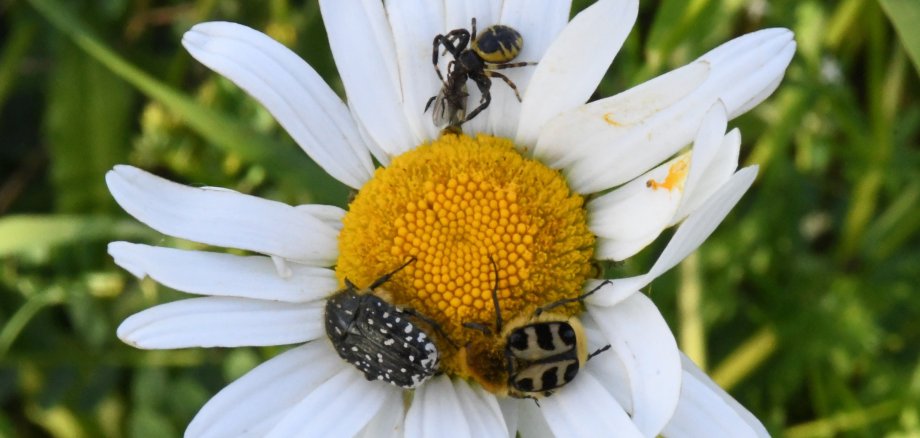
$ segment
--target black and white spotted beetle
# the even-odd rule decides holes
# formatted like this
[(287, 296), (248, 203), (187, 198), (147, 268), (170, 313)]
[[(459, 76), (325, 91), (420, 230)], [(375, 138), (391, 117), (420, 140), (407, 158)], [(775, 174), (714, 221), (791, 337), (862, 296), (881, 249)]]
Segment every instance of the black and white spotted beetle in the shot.
[(326, 333), (340, 357), (363, 372), (368, 380), (380, 380), (407, 389), (416, 387), (439, 371), (439, 353), (434, 341), (417, 323), (424, 322), (444, 334), (437, 323), (425, 317), (412, 309), (396, 307), (385, 299), (387, 292), (377, 288), (386, 282), (395, 274), (413, 262), (413, 258), (396, 269), (378, 278), (366, 289), (361, 290), (346, 279), (346, 288), (337, 292), (327, 301), (325, 309), (325, 321)]
[[(543, 396), (549, 396), (557, 389), (574, 380), (580, 369), (589, 359), (609, 349), (609, 344), (590, 354), (587, 353), (587, 343), (584, 329), (577, 317), (551, 312), (555, 308), (574, 302), (580, 302), (610, 282), (605, 281), (595, 288), (575, 298), (563, 299), (536, 309), (532, 314), (519, 316), (503, 325), (497, 292), (498, 278), (492, 293), (493, 304), (495, 309), (495, 332), (504, 344), (503, 349), (507, 379), (501, 391), (512, 397), (536, 399)], [(464, 326), (491, 334), (491, 329), (481, 324), (468, 323)]]

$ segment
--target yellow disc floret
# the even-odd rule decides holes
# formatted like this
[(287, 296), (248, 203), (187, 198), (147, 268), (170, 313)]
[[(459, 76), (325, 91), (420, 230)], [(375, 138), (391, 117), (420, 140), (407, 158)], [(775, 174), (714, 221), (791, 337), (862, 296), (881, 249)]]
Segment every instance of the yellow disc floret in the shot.
[[(508, 140), (487, 136), (447, 135), (395, 158), (387, 168), (379, 168), (350, 204), (339, 239), (340, 254), (336, 269), (340, 282), (347, 278), (361, 288), (413, 257), (415, 261), (384, 285), (393, 304), (410, 307), (438, 323), (453, 343), (462, 346), (479, 343), (478, 349), (496, 350), (480, 332), (463, 326), (467, 322), (493, 327), (495, 316), (492, 294), (497, 277), (500, 310), (506, 320), (559, 300), (578, 296), (590, 271), (595, 239), (587, 228), (583, 197), (571, 191), (559, 172), (520, 155)], [(440, 345), (442, 367), (448, 374), (465, 374), (457, 349)], [(571, 315), (579, 311), (577, 303), (556, 310)]]

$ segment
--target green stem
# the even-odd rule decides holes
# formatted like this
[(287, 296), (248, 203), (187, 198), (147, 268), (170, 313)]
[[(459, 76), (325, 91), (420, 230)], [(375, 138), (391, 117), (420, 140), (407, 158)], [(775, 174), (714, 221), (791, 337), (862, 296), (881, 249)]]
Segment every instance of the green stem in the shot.
[(677, 301), (680, 317), (680, 330), (679, 341), (681, 348), (701, 369), (705, 370), (707, 366), (706, 361), (707, 352), (705, 336), (705, 329), (701, 311), (702, 291), (700, 274), (699, 257), (697, 253), (693, 253), (684, 260), (680, 266), (681, 286), (677, 297)]
[(714, 381), (724, 389), (729, 390), (758, 367), (777, 349), (777, 336), (773, 327), (764, 327), (735, 350), (718, 365), (711, 374)]

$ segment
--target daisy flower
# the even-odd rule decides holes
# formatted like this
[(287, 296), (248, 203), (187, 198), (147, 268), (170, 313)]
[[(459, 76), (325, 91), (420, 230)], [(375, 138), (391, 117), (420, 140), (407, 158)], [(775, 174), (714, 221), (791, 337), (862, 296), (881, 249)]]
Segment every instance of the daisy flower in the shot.
[[(556, 0), (454, 1), (320, 0), (320, 7), (348, 100), (345, 104), (300, 57), (264, 34), (240, 25), (220, 22), (199, 24), (185, 34), (183, 44), (195, 59), (233, 81), (263, 104), (312, 159), (358, 193), (347, 209), (323, 205), (292, 206), (224, 189), (184, 187), (130, 166), (118, 166), (105, 176), (112, 195), (128, 213), (163, 234), (210, 245), (249, 251), (248, 256), (113, 242), (108, 250), (118, 264), (133, 274), (200, 297), (162, 304), (129, 317), (118, 329), (119, 338), (144, 349), (295, 345), (227, 386), (204, 406), (186, 430), (186, 436), (531, 436), (726, 436), (767, 436), (763, 425), (682, 355), (662, 315), (641, 289), (685, 258), (709, 236), (753, 182), (756, 167), (737, 169), (741, 133), (726, 123), (764, 100), (777, 88), (796, 48), (790, 30), (766, 29), (728, 42), (687, 65), (614, 96), (586, 103), (635, 23), (637, 0), (599, 0), (569, 21), (569, 2)], [(349, 282), (362, 289), (409, 260), (413, 260), (384, 284), (388, 302), (428, 318), (444, 335), (435, 335), (440, 372), (410, 390), (366, 379), (360, 370), (337, 355), (323, 325), (326, 302)], [(441, 134), (424, 106), (443, 86), (432, 67), (432, 37), (468, 25), (474, 17), (482, 28), (499, 23), (519, 30), (525, 43), (516, 59), (537, 65), (503, 70), (523, 95), (522, 103), (501, 80), (493, 83), (489, 108), (462, 126), (463, 134)], [(509, 397), (509, 375), (496, 310), (510, 323), (560, 301), (551, 313), (573, 323), (588, 352), (610, 348), (575, 366), (578, 374), (550, 395), (535, 401)], [(647, 274), (601, 282), (593, 267), (595, 260), (623, 260), (644, 248), (667, 227), (680, 226)], [(479, 91), (470, 86), (468, 102), (479, 102)], [(583, 292), (598, 289), (589, 298), (576, 300)]]

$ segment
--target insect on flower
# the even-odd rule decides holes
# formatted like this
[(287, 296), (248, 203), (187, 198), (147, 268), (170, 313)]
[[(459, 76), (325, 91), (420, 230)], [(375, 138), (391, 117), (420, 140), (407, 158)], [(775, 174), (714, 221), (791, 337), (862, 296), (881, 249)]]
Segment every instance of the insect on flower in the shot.
[(605, 281), (590, 291), (573, 298), (562, 299), (538, 308), (532, 313), (515, 317), (506, 324), (503, 323), (498, 297), (498, 274), (492, 293), (492, 298), (495, 311), (495, 330), (478, 323), (465, 323), (464, 326), (481, 331), (487, 335), (497, 334), (497, 342), (501, 342), (506, 376), (504, 381), (495, 378), (495, 373), (476, 373), (477, 365), (467, 364), (471, 372), (483, 386), (495, 392), (518, 398), (537, 398), (547, 396), (574, 379), (583, 365), (591, 358), (610, 348), (609, 344), (588, 355), (585, 330), (577, 317), (554, 312), (552, 310), (571, 303), (579, 303), (609, 283)]
[[(435, 103), (433, 122), (440, 128), (456, 129), (461, 124), (472, 119), (487, 107), (491, 101), (491, 78), (498, 78), (504, 81), (514, 92), (517, 99), (521, 100), (517, 87), (508, 77), (496, 70), (535, 65), (535, 62), (509, 62), (517, 57), (523, 46), (523, 37), (517, 30), (505, 25), (491, 25), (477, 35), (476, 19), (472, 17), (471, 30), (456, 29), (444, 34), (436, 35), (433, 41), (432, 63), (443, 85), (438, 95), (431, 98), (426, 105), (426, 111)], [(468, 79), (475, 82), (481, 94), (479, 105), (466, 115), (466, 99), (468, 95), (466, 85)], [(455, 58), (448, 63), (446, 81), (438, 67), (439, 53), (441, 46)]]
[(346, 288), (335, 293), (327, 302), (325, 308), (325, 321), (326, 333), (340, 357), (363, 372), (368, 380), (381, 380), (402, 388), (415, 388), (439, 371), (439, 354), (436, 344), (429, 334), (419, 326), (417, 322), (423, 322), (444, 335), (438, 324), (412, 309), (398, 307), (388, 302), (386, 291), (378, 288), (388, 281), (398, 272), (416, 260), (412, 258), (404, 264), (374, 281), (367, 289), (360, 289), (346, 279)]

